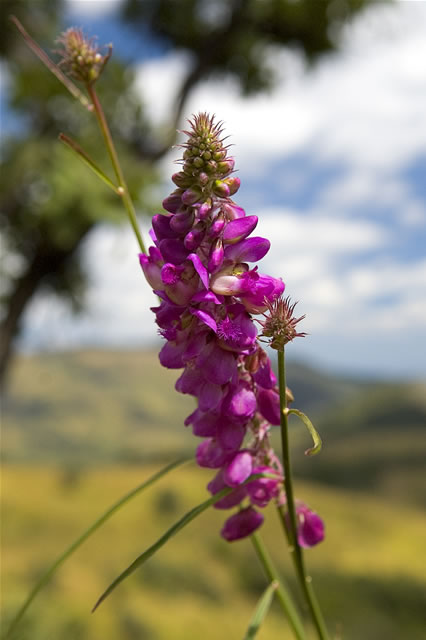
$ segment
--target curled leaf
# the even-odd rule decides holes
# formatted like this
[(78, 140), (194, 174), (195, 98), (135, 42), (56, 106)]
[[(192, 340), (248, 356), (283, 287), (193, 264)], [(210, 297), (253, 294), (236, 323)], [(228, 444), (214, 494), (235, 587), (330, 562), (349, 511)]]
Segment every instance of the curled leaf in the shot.
[(322, 441), (320, 436), (318, 432), (313, 425), (309, 418), (302, 412), (297, 409), (288, 409), (288, 415), (293, 414), (300, 418), (307, 428), (312, 438), (314, 445), (313, 447), (309, 448), (305, 451), (305, 455), (310, 456), (315, 455), (319, 453), (322, 447)]

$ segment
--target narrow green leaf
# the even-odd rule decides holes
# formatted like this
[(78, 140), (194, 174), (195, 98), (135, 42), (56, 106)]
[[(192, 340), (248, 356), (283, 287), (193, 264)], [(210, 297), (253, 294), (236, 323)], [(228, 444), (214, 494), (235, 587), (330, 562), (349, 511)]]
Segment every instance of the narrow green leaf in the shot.
[(95, 173), (100, 179), (118, 195), (121, 195), (119, 189), (111, 180), (95, 163), (81, 147), (78, 143), (66, 135), (60, 132), (59, 137), (60, 141), (64, 143), (67, 147)]
[(48, 581), (60, 566), (103, 524), (115, 513), (128, 502), (142, 491), (150, 486), (177, 467), (190, 461), (190, 459), (180, 459), (165, 466), (142, 483), (119, 499), (82, 534), (71, 545), (51, 566), (42, 576), (30, 593), (12, 620), (3, 639), (9, 638), (26, 611), (37, 594)]
[(305, 455), (310, 456), (315, 455), (319, 453), (322, 447), (322, 442), (321, 438), (319, 434), (315, 428), (312, 423), (306, 415), (300, 411), (296, 409), (289, 409), (287, 414), (293, 414), (300, 418), (310, 432), (314, 445), (312, 448), (309, 448), (305, 451)]
[(17, 18), (13, 15), (9, 16), (9, 18), (15, 25), (21, 34), (26, 44), (40, 60), (57, 78), (76, 99), (79, 100), (82, 105), (90, 111), (93, 111), (93, 106), (83, 93), (80, 90), (60, 69), (31, 37)]
[[(185, 514), (171, 527), (152, 545), (140, 555), (111, 583), (98, 600), (92, 610), (93, 613), (98, 607), (115, 589), (115, 588), (141, 566), (163, 546), (168, 542), (168, 540), (198, 516), (221, 499), (230, 493), (233, 489), (227, 487), (192, 509)], [(260, 474), (253, 474), (242, 484), (246, 484), (262, 477), (276, 477), (276, 475), (258, 473)]]
[(225, 488), (210, 498), (195, 507), (188, 512), (171, 527), (152, 545), (140, 555), (114, 580), (100, 597), (91, 611), (94, 612), (98, 607), (118, 585), (149, 559), (153, 555), (172, 537), (188, 524), (212, 505), (219, 500), (229, 494), (232, 490), (231, 488)]
[(271, 605), (274, 594), (278, 587), (278, 582), (274, 581), (268, 585), (258, 602), (255, 610), (244, 638), (244, 640), (252, 640), (256, 635)]

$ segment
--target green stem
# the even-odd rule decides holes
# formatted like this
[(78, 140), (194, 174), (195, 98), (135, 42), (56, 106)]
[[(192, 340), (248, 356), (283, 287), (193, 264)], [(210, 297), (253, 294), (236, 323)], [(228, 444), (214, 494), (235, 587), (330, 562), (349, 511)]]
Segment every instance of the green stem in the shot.
[(294, 605), (290, 594), (284, 585), (282, 580), (279, 576), (265, 547), (258, 533), (252, 533), (251, 538), (252, 542), (265, 573), (269, 580), (278, 584), (276, 592), (277, 597), (297, 640), (306, 640), (305, 632), (298, 613)]
[(121, 167), (108, 124), (103, 110), (95, 89), (93, 85), (88, 85), (87, 89), (93, 104), (95, 114), (97, 118), (111, 161), (119, 186), (119, 193), (122, 197), (123, 202), (131, 224), (142, 253), (147, 253), (139, 229), (136, 217), (136, 213), (129, 192)]
[(297, 576), (311, 615), (319, 640), (325, 640), (329, 638), (324, 619), (312, 586), (312, 578), (307, 574), (302, 550), (298, 542), (296, 512), (292, 480), (288, 428), (288, 418), (286, 392), (285, 356), (283, 347), (278, 353), (278, 367), (280, 402), (281, 437), (284, 473), (284, 482), (289, 522), (287, 522), (282, 507), (278, 509), (281, 520), (287, 537)]

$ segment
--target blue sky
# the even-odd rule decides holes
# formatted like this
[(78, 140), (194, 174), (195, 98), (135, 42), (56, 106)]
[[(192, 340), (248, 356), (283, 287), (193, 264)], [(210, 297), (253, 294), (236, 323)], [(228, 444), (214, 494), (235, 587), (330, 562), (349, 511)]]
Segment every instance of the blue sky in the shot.
[[(397, 2), (393, 7), (374, 6), (345, 30), (340, 56), (327, 58), (308, 74), (295, 54), (271, 49), (269, 62), (281, 76), (274, 93), (243, 100), (232, 81), (206, 82), (195, 90), (186, 108), (186, 116), (201, 109), (216, 113), (231, 137), (242, 186), (235, 200), (259, 218), (257, 233), (270, 237), (273, 245), (260, 270), (283, 277), (289, 294), (299, 302), (300, 313), (308, 314), (303, 327), (311, 335), (289, 347), (290, 355), (335, 371), (393, 377), (426, 377), (426, 80), (423, 67), (426, 54), (426, 2)], [(23, 345), (28, 348), (64, 348), (95, 344), (105, 346), (139, 346), (157, 339), (149, 307), (154, 301), (138, 270), (136, 245), (129, 230), (102, 227), (88, 239), (83, 257), (92, 279), (87, 313), (76, 319), (59, 303), (40, 297), (32, 303), (26, 317)], [(116, 3), (79, 0), (70, 3), (69, 24), (76, 24), (99, 36), (100, 42), (113, 40), (117, 54), (132, 62), (137, 57), (137, 85), (154, 126), (165, 124), (173, 98), (189, 59), (147, 38), (142, 48), (130, 28), (123, 34), (105, 10)], [(164, 181), (159, 200), (171, 190), (170, 176), (178, 153), (173, 149), (163, 162)]]

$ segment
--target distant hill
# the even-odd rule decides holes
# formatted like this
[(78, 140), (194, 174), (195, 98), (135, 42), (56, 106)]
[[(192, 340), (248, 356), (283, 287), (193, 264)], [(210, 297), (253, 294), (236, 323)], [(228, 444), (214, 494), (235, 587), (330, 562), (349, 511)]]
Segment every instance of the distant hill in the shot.
[[(86, 351), (20, 356), (16, 361), (4, 401), (2, 451), (3, 460), (11, 462), (39, 462), (75, 466), (115, 462), (146, 462), (194, 451), (197, 442), (182, 422), (194, 407), (194, 399), (174, 392), (174, 384), (180, 372), (165, 370), (160, 366), (156, 351)], [(309, 437), (303, 425), (293, 417), (291, 421), (295, 471), (300, 475), (322, 482), (354, 488), (378, 487), (410, 501), (424, 501), (419, 480), (424, 462), (426, 413), (426, 384), (401, 384), (365, 381), (330, 375), (298, 363), (288, 363), (288, 383), (295, 396), (295, 405), (314, 420), (324, 440), (324, 449), (316, 458), (305, 458), (303, 451), (309, 444)]]

